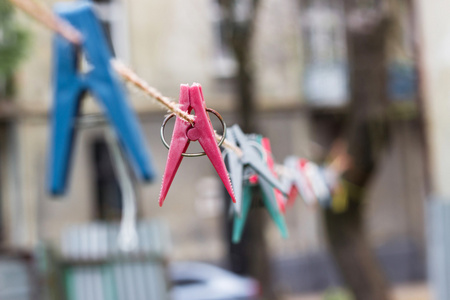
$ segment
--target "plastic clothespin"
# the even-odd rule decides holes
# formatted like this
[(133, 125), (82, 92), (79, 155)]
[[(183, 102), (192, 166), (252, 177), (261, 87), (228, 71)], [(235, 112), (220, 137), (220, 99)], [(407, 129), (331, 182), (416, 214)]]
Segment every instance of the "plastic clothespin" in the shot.
[(242, 202), (241, 213), (239, 216), (236, 212), (233, 219), (232, 242), (232, 243), (236, 244), (240, 242), (244, 228), (246, 223), (247, 217), (251, 207), (253, 194), (252, 193), (252, 185), (247, 184), (243, 186), (242, 194), (243, 200)]
[[(255, 169), (251, 168), (250, 165), (244, 168), (244, 172), (246, 175), (241, 183), (243, 191), (241, 203), (242, 203), (240, 214), (237, 211), (234, 216), (232, 242), (235, 243), (239, 243), (241, 239), (243, 231), (253, 198), (252, 190), (253, 186), (260, 186), (262, 193), (262, 200), (271, 217), (279, 229), (283, 238), (288, 238), (288, 230), (282, 213), (278, 205), (276, 197), (277, 190), (267, 179), (262, 176), (259, 176)], [(262, 147), (263, 139), (260, 135), (249, 135), (247, 137), (250, 142), (254, 142)], [(268, 153), (265, 153), (266, 163), (268, 162), (269, 158)], [(264, 143), (269, 142), (266, 139)]]
[[(270, 141), (267, 137), (263, 138), (262, 137), (261, 144), (265, 151), (267, 156), (266, 160), (269, 168), (274, 176), (278, 176), (275, 170), (275, 165), (272, 153)], [(281, 211), (281, 212), (285, 213), (285, 198), (283, 194), (278, 190), (274, 188), (275, 198), (278, 206)]]
[(319, 175), (327, 189), (328, 189), (328, 197), (322, 199), (321, 202), (321, 206), (324, 208), (330, 208), (332, 204), (333, 200), (333, 197), (336, 191), (340, 190), (340, 184), (337, 180), (335, 181), (330, 177), (334, 175), (335, 174), (330, 174), (329, 170), (327, 167), (321, 166), (322, 167), (318, 167), (319, 173)]
[(323, 206), (330, 201), (331, 195), (329, 188), (326, 183), (322, 173), (319, 167), (314, 163), (305, 159), (300, 159), (299, 164), (300, 164), (300, 168), (304, 173), (308, 181), (309, 185), (313, 191), (319, 203)]
[(274, 187), (287, 196), (288, 192), (278, 179), (275, 177), (265, 161), (263, 159), (254, 146), (252, 146), (249, 139), (242, 131), (238, 125), (235, 125), (230, 128), (230, 136), (233, 135), (237, 145), (242, 149), (243, 156), (239, 158), (238, 170), (240, 169), (241, 173), (244, 165), (251, 167), (258, 175), (262, 177), (266, 180)]
[[(75, 46), (58, 34), (54, 39), (54, 100), (52, 122), (51, 150), (49, 160), (50, 164), (49, 187), (50, 192), (54, 194), (63, 194), (66, 188), (74, 137), (76, 120), (83, 95), (89, 91), (99, 100), (125, 151), (138, 177), (145, 180), (152, 180), (155, 176), (155, 172), (152, 166), (142, 132), (136, 116), (127, 101), (124, 88), (110, 65), (111, 55), (99, 21), (94, 13), (92, 6), (89, 2), (79, 1), (80, 2), (63, 3), (57, 4), (55, 10), (57, 14), (68, 22), (84, 36), (81, 47)], [(84, 75), (78, 69), (78, 54), (83, 50), (92, 69)]]
[(248, 214), (252, 205), (253, 195), (252, 189), (258, 184), (258, 175), (250, 168), (245, 168), (243, 172), (243, 180), (239, 186), (241, 190), (240, 198), (236, 197), (237, 203), (234, 205), (237, 206), (240, 202), (240, 206), (239, 213), (237, 209), (234, 209), (233, 214), (233, 219), (232, 242), (236, 244), (240, 242), (242, 235), (246, 222)]
[[(283, 216), (282, 211), (279, 206), (276, 192), (281, 193), (265, 178), (259, 175), (258, 179), (260, 187), (262, 191), (263, 200), (264, 204), (270, 215), (280, 231), (283, 238), (289, 238), (288, 230)], [(256, 141), (264, 147), (266, 143), (266, 147), (270, 149), (270, 142), (268, 139), (264, 140), (261, 136), (257, 136)], [(272, 170), (273, 168), (273, 160), (266, 151), (266, 161), (270, 170), (270, 165), (269, 160), (272, 160)]]
[(233, 151), (227, 151), (226, 159), (231, 179), (236, 197), (236, 212), (240, 215), (242, 206), (242, 190), (244, 165), (251, 168), (259, 175), (268, 181), (271, 185), (279, 190), (284, 194), (288, 193), (279, 180), (274, 176), (256, 148), (252, 145), (252, 141), (244, 134), (238, 125), (233, 125), (228, 131), (228, 135), (227, 135), (229, 142), (238, 146), (239, 146), (242, 152), (242, 157), (238, 157)]
[(304, 173), (300, 169), (300, 159), (294, 156), (290, 156), (285, 159), (284, 163), (285, 171), (281, 179), (285, 189), (289, 190), (290, 194), (288, 200), (287, 205), (291, 204), (295, 198), (298, 192), (306, 204), (311, 205), (317, 202), (317, 199)]
[(181, 85), (180, 90), (180, 95), (179, 104), (181, 109), (189, 113), (195, 109), (195, 124), (193, 128), (189, 123), (177, 117), (174, 128), (170, 147), (167, 160), (166, 167), (163, 177), (159, 201), (161, 207), (166, 197), (171, 184), (180, 165), (183, 158), (182, 154), (186, 151), (191, 141), (198, 141), (204, 150), (225, 186), (233, 201), (236, 202), (235, 196), (231, 184), (225, 164), (222, 158), (220, 150), (216, 142), (214, 130), (206, 110), (206, 106), (201, 87), (199, 84), (194, 84), (193, 86)]
[[(239, 216), (242, 212), (243, 208), (243, 199), (244, 173), (244, 169), (237, 154), (233, 152), (226, 149), (222, 154), (230, 175), (230, 179), (233, 187), (235, 198), (235, 205), (232, 206), (234, 210)], [(233, 133), (233, 127), (228, 129), (227, 136), (228, 141), (232, 144), (236, 145), (237, 143)]]

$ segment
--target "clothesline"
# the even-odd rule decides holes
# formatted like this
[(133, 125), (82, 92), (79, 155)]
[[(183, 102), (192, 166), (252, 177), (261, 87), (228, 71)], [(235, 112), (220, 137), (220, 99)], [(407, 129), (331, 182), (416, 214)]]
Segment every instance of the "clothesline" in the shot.
[[(54, 14), (48, 9), (36, 1), (32, 0), (10, 0), (11, 3), (32, 17), (40, 23), (52, 30), (58, 33), (71, 42), (78, 45), (82, 43), (83, 37), (81, 33), (71, 25)], [(181, 110), (176, 102), (165, 96), (158, 90), (154, 87), (150, 86), (147, 82), (138, 76), (133, 70), (117, 59), (112, 59), (111, 64), (115, 71), (125, 80), (131, 83), (140, 90), (155, 100), (169, 110), (174, 113), (180, 118), (194, 126), (195, 117), (185, 111)], [(242, 150), (237, 146), (224, 139), (223, 146), (236, 153), (240, 158), (242, 155)], [(216, 138), (219, 142), (223, 137), (216, 133)]]
[[(179, 109), (177, 103), (171, 100), (160, 93), (156, 88), (152, 87), (148, 84), (122, 62), (114, 58), (111, 62), (114, 68), (124, 79), (132, 84), (152, 97), (168, 109), (176, 114), (177, 116), (193, 125), (194, 120), (194, 116), (186, 112)], [(239, 147), (231, 143), (225, 139), (222, 145), (226, 148), (231, 150), (237, 154), (240, 158), (242, 156), (242, 152)], [(223, 137), (216, 133), (216, 140), (220, 141)]]

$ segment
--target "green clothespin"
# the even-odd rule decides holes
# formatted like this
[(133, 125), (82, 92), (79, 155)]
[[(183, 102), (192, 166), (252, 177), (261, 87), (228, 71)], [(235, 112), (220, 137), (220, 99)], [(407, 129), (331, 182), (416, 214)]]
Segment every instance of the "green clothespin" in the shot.
[[(259, 185), (262, 191), (263, 199), (264, 204), (270, 215), (280, 231), (282, 238), (288, 238), (289, 235), (288, 232), (284, 217), (278, 205), (275, 192), (275, 188), (265, 179), (262, 177), (258, 177)], [(262, 136), (258, 135), (256, 138), (257, 143), (262, 145)]]
[[(263, 203), (275, 223), (279, 229), (283, 238), (288, 238), (288, 230), (282, 213), (276, 200), (275, 189), (271, 182), (262, 176), (258, 176), (256, 171), (249, 167), (244, 168), (244, 175), (242, 181), (242, 195), (240, 211), (234, 214), (233, 232), (232, 239), (232, 243), (239, 243), (241, 239), (250, 208), (252, 204), (253, 198), (252, 188), (257, 185), (261, 190)], [(261, 163), (265, 163), (265, 155), (263, 147), (261, 146), (262, 142), (262, 136), (258, 135), (248, 135), (247, 137), (249, 145), (253, 145), (257, 151), (261, 153), (260, 158), (259, 157)], [(253, 157), (254, 160), (259, 158)], [(231, 174), (231, 175), (233, 179), (233, 174)]]
[(232, 242), (235, 244), (240, 242), (247, 218), (252, 202), (252, 186), (247, 184), (243, 187), (242, 194), (242, 203), (240, 215), (236, 213), (234, 214), (233, 227), (232, 238)]

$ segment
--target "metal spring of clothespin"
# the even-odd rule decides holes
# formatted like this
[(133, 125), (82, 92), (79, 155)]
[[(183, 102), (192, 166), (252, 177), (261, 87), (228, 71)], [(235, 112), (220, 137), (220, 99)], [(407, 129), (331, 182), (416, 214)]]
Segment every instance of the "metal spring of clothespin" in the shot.
[[(221, 123), (223, 132), (222, 136), (218, 144), (218, 147), (221, 147), (224, 141), (225, 141), (227, 128), (226, 124), (222, 116), (216, 111), (210, 108), (206, 108), (206, 111), (211, 113), (215, 115)], [(177, 114), (173, 113), (172, 113), (165, 118), (161, 126), (160, 133), (161, 140), (164, 145), (167, 149), (170, 149), (170, 146), (165, 139), (165, 133), (164, 135), (165, 127), (169, 120), (175, 116)], [(182, 153), (181, 155), (185, 157), (200, 157), (206, 155), (206, 152), (202, 151), (204, 152), (192, 153)]]

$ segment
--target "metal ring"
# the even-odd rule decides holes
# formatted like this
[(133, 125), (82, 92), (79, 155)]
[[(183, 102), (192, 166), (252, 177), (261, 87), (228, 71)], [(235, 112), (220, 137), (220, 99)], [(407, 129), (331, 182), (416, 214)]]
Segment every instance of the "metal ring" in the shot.
[[(223, 143), (226, 137), (227, 127), (221, 115), (216, 111), (210, 108), (206, 108), (206, 111), (212, 113), (218, 118), (222, 125), (223, 133), (222, 137), (218, 144), (218, 147), (222, 146)], [(160, 132), (161, 140), (164, 145), (167, 149), (170, 149), (170, 146), (165, 139), (164, 130), (166, 125), (168, 121), (176, 115), (175, 113), (172, 113), (165, 118), (161, 126)], [(206, 153), (204, 152), (200, 152), (196, 153), (182, 153), (182, 156), (187, 157), (198, 157), (206, 155)], [(193, 128), (192, 126), (191, 124), (191, 128)]]

